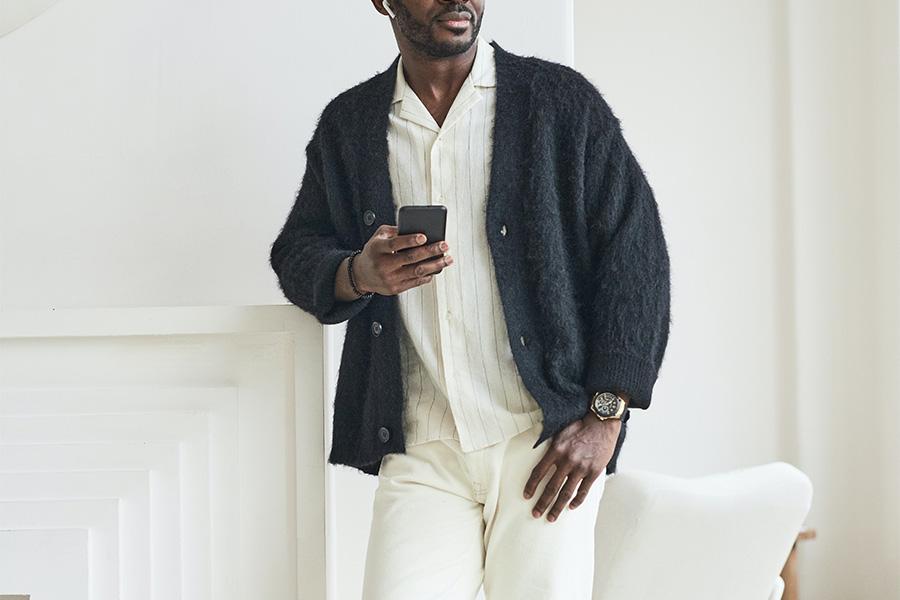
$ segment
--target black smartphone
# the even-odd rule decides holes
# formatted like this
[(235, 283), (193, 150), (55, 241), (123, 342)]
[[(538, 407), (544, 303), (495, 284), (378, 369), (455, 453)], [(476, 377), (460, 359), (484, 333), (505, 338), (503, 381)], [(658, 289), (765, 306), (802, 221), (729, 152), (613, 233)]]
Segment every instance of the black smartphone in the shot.
[(445, 240), (447, 208), (443, 205), (406, 205), (399, 208), (398, 215), (398, 234), (403, 235), (417, 233), (424, 233), (427, 239), (426, 244)]

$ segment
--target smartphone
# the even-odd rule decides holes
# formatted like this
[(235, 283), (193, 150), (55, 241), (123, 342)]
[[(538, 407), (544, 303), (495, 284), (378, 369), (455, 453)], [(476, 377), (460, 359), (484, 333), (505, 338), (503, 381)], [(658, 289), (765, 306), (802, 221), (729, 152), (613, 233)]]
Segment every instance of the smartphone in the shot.
[(398, 214), (398, 234), (403, 235), (417, 233), (424, 233), (427, 239), (426, 244), (445, 240), (447, 208), (443, 205), (407, 205), (400, 207)]

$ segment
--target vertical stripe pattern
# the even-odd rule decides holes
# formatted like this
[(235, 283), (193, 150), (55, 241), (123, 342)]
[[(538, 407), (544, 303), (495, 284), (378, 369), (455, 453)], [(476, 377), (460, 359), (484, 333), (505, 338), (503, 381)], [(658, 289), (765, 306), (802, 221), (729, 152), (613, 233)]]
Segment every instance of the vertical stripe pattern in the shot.
[(399, 294), (401, 318), (401, 367), (406, 389), (404, 426), (407, 446), (439, 439), (456, 439), (465, 452), (481, 449), (514, 436), (542, 421), (542, 411), (521, 381), (511, 350), (486, 234), (485, 211), (489, 187), (496, 80), (492, 45), (479, 36), (473, 66), (441, 126), (406, 82), (400, 57), (388, 127), (389, 167), (394, 197), (399, 205), (442, 204), (448, 207), (446, 239), (455, 262), (427, 283)]

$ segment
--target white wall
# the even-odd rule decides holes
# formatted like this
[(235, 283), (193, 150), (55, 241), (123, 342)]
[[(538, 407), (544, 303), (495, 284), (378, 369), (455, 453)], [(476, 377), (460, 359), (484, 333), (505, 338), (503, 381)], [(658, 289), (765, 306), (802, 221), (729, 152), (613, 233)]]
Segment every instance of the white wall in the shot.
[(850, 4), (837, 0), (794, 0), (789, 15), (792, 37), (790, 49), (793, 147), (793, 214), (795, 237), (798, 374), (797, 400), (799, 464), (812, 478), (818, 489), (809, 520), (821, 528), (821, 538), (804, 552), (803, 570), (810, 580), (806, 587), (811, 598), (900, 598), (897, 543), (900, 538), (900, 504), (897, 493), (900, 464), (896, 440), (900, 434), (898, 368), (900, 364), (900, 293), (900, 188), (898, 184), (898, 74), (898, 6), (896, 0), (867, 0)]
[(293, 33), (301, 28), (300, 4), (286, 1), (267, 3), (264, 11), (241, 2), (211, 7), (198, 2), (63, 1), (35, 20), (0, 39), (0, 90), (4, 118), (0, 157), (5, 174), (0, 180), (3, 276), (0, 303), (4, 307), (55, 306), (124, 306), (251, 303), (277, 300), (265, 265), (267, 241), (298, 178), (308, 116), (324, 93), (308, 83), (328, 83), (323, 71), (307, 82), (301, 80), (303, 57), (314, 50), (313, 40)]
[[(0, 96), (2, 132), (0, 139), (0, 305), (7, 308), (109, 306), (268, 304), (284, 303), (267, 263), (269, 247), (285, 218), (304, 169), (304, 148), (322, 108), (336, 94), (387, 67), (398, 52), (387, 18), (378, 14), (369, 2), (235, 2), (213, 5), (177, 0), (118, 2), (110, 0), (63, 0), (29, 23), (0, 38)], [(483, 33), (504, 32), (500, 42), (558, 59), (566, 54), (567, 10), (543, 10), (541, 39), (529, 40), (521, 10), (539, 7), (536, 1), (488, 6)]]
[(692, 0), (685, 2), (644, 2), (627, 5), (609, 2), (576, 2), (576, 67), (595, 83), (621, 120), (625, 136), (643, 166), (658, 201), (672, 261), (672, 332), (650, 411), (636, 413), (620, 463), (686, 476), (776, 459), (780, 428), (773, 416), (788, 396), (789, 367), (779, 349), (790, 298), (781, 284), (790, 274), (781, 253), (787, 243), (776, 225), (786, 188), (778, 160), (784, 157), (780, 81), (777, 66), (777, 2), (749, 0), (719, 4)]
[(817, 529), (818, 540), (802, 544), (800, 568), (803, 597), (825, 600), (900, 598), (898, 470), (900, 327), (900, 216), (898, 180), (898, 1), (744, 0), (716, 3), (691, 0), (675, 4), (659, 1), (635, 3), (576, 2), (575, 63), (606, 94), (656, 192), (669, 242), (673, 268), (673, 330), (651, 411), (635, 414), (620, 465), (686, 475), (701, 474), (779, 459), (794, 463), (812, 477), (816, 493), (807, 523)]

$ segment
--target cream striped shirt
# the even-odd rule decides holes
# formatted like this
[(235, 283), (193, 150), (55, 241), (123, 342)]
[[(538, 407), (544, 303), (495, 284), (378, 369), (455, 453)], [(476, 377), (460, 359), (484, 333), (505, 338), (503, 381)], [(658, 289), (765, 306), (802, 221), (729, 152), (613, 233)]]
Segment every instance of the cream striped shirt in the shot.
[(496, 80), (493, 47), (479, 35), (473, 66), (441, 127), (405, 80), (400, 57), (388, 130), (390, 179), (398, 206), (413, 204), (442, 204), (448, 207), (446, 239), (455, 262), (427, 284), (400, 293), (402, 370), (406, 391), (404, 421), (406, 446), (439, 439), (457, 439), (465, 453), (508, 439), (542, 421), (542, 411), (522, 382), (513, 358), (487, 240), (485, 211), (490, 175)]

